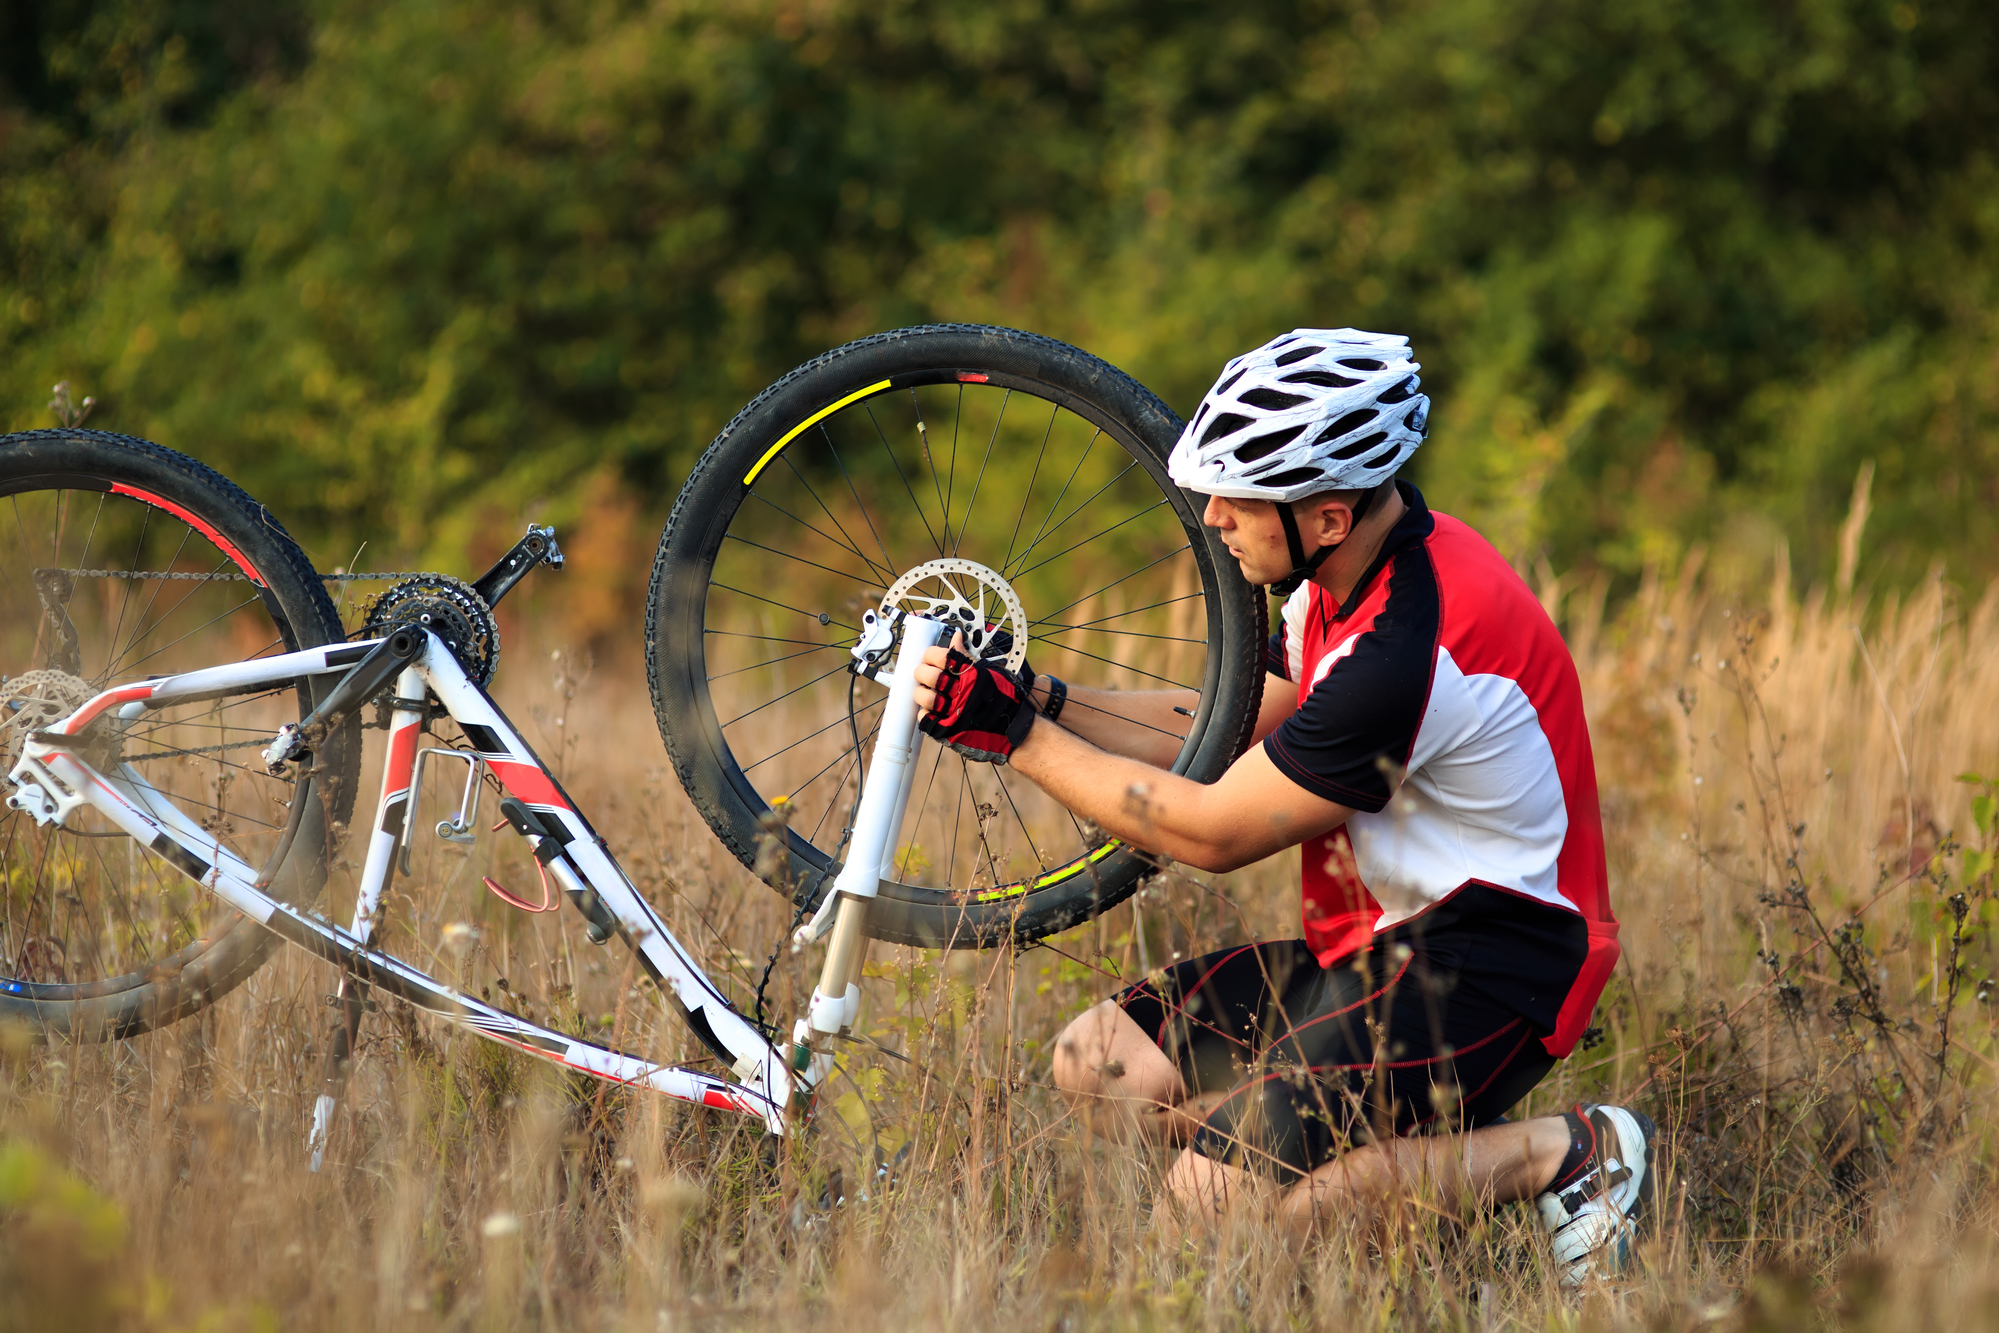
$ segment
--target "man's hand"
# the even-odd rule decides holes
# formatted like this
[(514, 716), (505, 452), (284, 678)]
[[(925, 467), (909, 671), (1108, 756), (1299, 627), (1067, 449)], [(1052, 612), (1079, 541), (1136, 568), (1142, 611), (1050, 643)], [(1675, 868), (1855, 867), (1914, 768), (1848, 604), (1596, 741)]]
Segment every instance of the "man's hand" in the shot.
[(970, 759), (1005, 765), (1032, 728), (1037, 711), (1021, 682), (990, 660), (974, 660), (960, 651), (963, 637), (954, 637), (952, 648), (930, 647), (916, 670), (916, 700), (923, 713), (919, 720), (920, 729)]

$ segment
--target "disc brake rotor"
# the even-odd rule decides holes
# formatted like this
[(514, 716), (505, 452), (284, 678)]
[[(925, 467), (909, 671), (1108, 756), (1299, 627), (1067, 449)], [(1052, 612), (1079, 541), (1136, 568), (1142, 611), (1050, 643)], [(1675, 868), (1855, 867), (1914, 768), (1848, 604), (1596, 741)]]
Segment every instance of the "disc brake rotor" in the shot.
[(1000, 574), (975, 562), (953, 557), (931, 560), (909, 570), (893, 583), (882, 600), (883, 613), (899, 610), (950, 625), (963, 635), (968, 655), (984, 659), (1003, 631), (1011, 639), (1001, 659), (1008, 673), (1017, 672), (1026, 658), (1029, 637), (1027, 619), (1020, 597)]

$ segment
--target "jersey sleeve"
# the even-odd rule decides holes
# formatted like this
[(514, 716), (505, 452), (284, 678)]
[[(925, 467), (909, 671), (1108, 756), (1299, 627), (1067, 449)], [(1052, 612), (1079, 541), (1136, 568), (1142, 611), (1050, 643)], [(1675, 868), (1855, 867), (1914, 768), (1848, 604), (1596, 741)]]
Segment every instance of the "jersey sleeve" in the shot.
[(1331, 662), (1298, 709), (1264, 740), (1265, 752), (1280, 771), (1310, 792), (1357, 810), (1375, 814), (1385, 807), (1409, 759), (1426, 712), (1435, 658), (1438, 624), (1434, 599), (1416, 595), (1398, 599), (1391, 595), (1388, 605), (1370, 622), (1334, 646), (1322, 660)]

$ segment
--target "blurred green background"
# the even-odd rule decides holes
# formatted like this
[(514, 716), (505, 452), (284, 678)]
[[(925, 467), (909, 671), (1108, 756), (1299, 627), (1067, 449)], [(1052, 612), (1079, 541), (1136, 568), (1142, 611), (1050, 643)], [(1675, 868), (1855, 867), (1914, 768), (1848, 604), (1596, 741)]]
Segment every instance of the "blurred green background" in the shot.
[(1804, 0), (1719, 6), (1676, 0), (995, 1), (974, 5), (878, 0), (266, 0), (6, 0), (0, 22), (0, 427), (49, 425), (49, 385), (63, 377), (102, 401), (90, 424), (155, 438), (204, 458), (270, 504), (328, 566), (358, 546), (455, 567), (497, 549), (529, 514), (566, 523), (631, 578), (593, 591), (613, 616), (641, 583), (652, 536), (689, 464), (740, 404), (799, 360), (856, 335), (927, 320), (993, 321), (1049, 333), (1106, 356), (1188, 413), (1225, 358), (1294, 325), (1351, 325), (1412, 335), (1437, 409), (1416, 479), (1521, 562), (1630, 580), (1704, 542), (1719, 577), (1760, 584), (1785, 543), (1798, 585), (1830, 579), (1856, 474), (1875, 464), (1864, 567), (1877, 582), (1908, 584), (1934, 566), (1977, 584), (1999, 570), (1993, 507), (1999, 495), (1999, 21), (1981, 0)]

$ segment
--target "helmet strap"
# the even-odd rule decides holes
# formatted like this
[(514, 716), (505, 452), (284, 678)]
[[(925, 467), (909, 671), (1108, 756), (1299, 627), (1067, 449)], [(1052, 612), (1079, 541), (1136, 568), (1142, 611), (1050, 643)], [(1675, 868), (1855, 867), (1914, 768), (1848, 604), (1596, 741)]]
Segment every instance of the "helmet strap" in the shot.
[(1383, 486), (1379, 484), (1365, 492), (1351, 508), (1351, 520), (1348, 534), (1341, 541), (1321, 546), (1309, 556), (1305, 555), (1301, 534), (1294, 515), (1292, 502), (1278, 502), (1277, 509), (1286, 538), (1293, 569), (1288, 575), (1270, 585), (1272, 596), (1289, 597), (1305, 581), (1313, 576), (1321, 565), (1350, 538), (1371, 509)]

